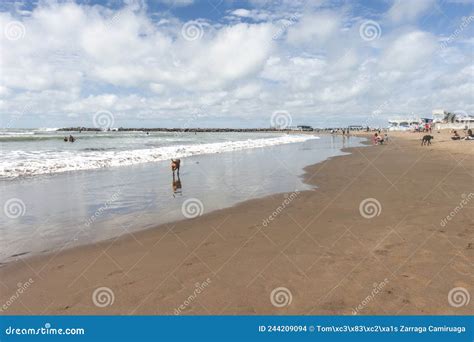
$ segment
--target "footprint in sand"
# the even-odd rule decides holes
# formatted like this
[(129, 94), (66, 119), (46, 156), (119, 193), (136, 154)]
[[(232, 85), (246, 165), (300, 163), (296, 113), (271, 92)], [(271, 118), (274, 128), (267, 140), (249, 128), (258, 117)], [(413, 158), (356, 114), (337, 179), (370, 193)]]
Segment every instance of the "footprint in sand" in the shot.
[(123, 270), (116, 270), (112, 272), (107, 275), (107, 277), (109, 277), (115, 275), (115, 274), (119, 274), (123, 273)]
[(375, 250), (374, 252), (375, 254), (384, 256), (388, 255), (388, 251), (389, 252), (387, 249), (383, 249), (381, 250)]

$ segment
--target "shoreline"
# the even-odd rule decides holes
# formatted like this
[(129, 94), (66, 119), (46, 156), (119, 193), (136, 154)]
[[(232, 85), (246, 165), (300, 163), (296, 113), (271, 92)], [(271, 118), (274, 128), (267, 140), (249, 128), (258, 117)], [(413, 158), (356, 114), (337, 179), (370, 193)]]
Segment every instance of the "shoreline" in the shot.
[[(34, 257), (5, 265), (0, 271), (4, 286), (0, 296), (0, 304), (6, 302), (18, 285), (31, 278), (35, 281), (20, 298), (3, 311), (8, 314), (171, 314), (205, 281), (208, 285), (193, 302), (179, 310), (180, 314), (351, 314), (371, 292), (374, 284), (384, 283), (378, 294), (359, 310), (357, 314), (464, 314), (473, 312), (472, 306), (455, 309), (446, 303), (447, 294), (453, 286), (471, 287), (474, 277), (465, 258), (474, 257), (472, 232), (465, 227), (473, 223), (464, 209), (449, 224), (451, 230), (443, 229), (435, 219), (445, 217), (460, 199), (472, 177), (463, 151), (447, 156), (448, 149), (427, 146), (424, 150), (405, 135), (391, 133), (389, 145), (383, 146), (343, 149), (352, 154), (334, 157), (304, 169), (304, 181), (319, 187), (314, 191), (302, 191), (295, 196), (278, 194), (251, 200), (192, 219), (163, 225), (92, 245), (76, 247), (54, 255)], [(93, 304), (91, 298), (94, 288), (107, 287), (113, 291), (114, 304), (102, 308)], [(369, 219), (360, 216), (359, 207), (363, 200), (376, 198), (382, 208), (379, 215)], [(280, 287), (288, 289), (293, 303), (281, 308), (273, 305), (270, 300), (271, 290)], [(265, 227), (262, 221), (289, 199), (290, 201)], [(440, 272), (451, 271), (448, 284)], [(430, 286), (431, 299), (422, 293)], [(441, 191), (450, 195), (449, 200), (440, 195)], [(458, 178), (445, 177), (455, 172)], [(424, 215), (415, 215), (422, 208)]]

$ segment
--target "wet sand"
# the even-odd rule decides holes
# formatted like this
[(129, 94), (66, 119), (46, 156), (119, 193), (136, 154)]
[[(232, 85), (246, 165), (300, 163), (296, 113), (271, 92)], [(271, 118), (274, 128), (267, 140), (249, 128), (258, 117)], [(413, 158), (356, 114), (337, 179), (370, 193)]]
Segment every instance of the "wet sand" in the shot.
[(305, 169), (305, 182), (318, 186), (315, 190), (276, 195), (249, 201), (193, 219), (165, 225), (112, 240), (7, 264), (0, 268), (0, 307), (4, 314), (318, 314), (324, 315), (341, 314), (474, 314), (474, 299), (456, 308), (449, 293), (458, 286), (474, 297), (474, 276), (473, 163), (474, 141), (449, 141), (448, 133), (436, 134), (432, 146), (420, 147), (421, 134), (391, 133), (388, 145), (350, 148), (350, 155), (336, 157)]

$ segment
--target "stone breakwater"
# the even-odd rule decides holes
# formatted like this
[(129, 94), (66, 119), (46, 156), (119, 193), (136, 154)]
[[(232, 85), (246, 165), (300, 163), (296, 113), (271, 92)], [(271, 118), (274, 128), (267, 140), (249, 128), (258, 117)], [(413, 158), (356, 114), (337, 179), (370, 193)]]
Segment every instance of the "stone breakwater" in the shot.
[[(118, 128), (116, 129), (108, 129), (108, 131), (113, 131), (128, 132), (132, 131), (155, 132), (287, 132), (291, 130), (286, 129), (257, 128), (243, 128), (239, 129), (225, 128)], [(67, 128), (61, 128), (56, 131), (104, 131), (100, 128), (78, 127), (69, 127)]]

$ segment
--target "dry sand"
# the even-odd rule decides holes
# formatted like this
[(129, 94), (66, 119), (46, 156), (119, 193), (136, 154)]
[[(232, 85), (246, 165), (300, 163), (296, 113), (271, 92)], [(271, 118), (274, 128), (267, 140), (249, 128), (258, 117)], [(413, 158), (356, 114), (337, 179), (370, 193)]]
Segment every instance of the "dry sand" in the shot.
[[(474, 314), (474, 285), (473, 162), (474, 141), (450, 141), (447, 133), (436, 134), (432, 147), (420, 147), (420, 133), (391, 133), (389, 144), (350, 149), (351, 155), (338, 157), (306, 168), (305, 180), (319, 188), (295, 194), (281, 194), (249, 201), (231, 208), (94, 245), (76, 248), (59, 253), (25, 259), (0, 267), (0, 309), (6, 314), (174, 314), (177, 308), (181, 314), (352, 314), (357, 307), (358, 314)], [(471, 297), (471, 302), (459, 307), (450, 304), (448, 294), (454, 287), (462, 287)], [(99, 287), (108, 287), (114, 300), (104, 307), (94, 306), (93, 293)], [(359, 206), (366, 199), (376, 199), (380, 206), (373, 200), (376, 217), (368, 218), (362, 217)], [(286, 296), (277, 297), (274, 306), (271, 300), (272, 291), (280, 287), (286, 288)], [(18, 283), (24, 284), (31, 278), (32, 283), (19, 294)], [(262, 222), (274, 212), (274, 220), (265, 226)], [(451, 221), (441, 221), (453, 212)], [(97, 299), (107, 302), (107, 295)], [(279, 209), (286, 200), (285, 209)], [(279, 299), (284, 306), (278, 307)]]

